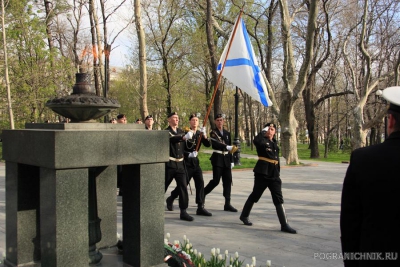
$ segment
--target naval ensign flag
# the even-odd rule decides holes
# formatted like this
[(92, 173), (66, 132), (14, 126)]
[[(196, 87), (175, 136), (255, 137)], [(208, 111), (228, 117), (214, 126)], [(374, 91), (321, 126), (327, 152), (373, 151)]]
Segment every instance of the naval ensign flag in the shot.
[[(217, 71), (220, 72), (225, 61), (226, 62), (223, 70), (222, 75), (237, 87), (244, 91), (254, 99), (258, 101), (267, 107), (273, 105), (269, 98), (267, 88), (260, 69), (257, 62), (245, 25), (241, 18), (235, 22), (238, 23), (236, 31), (233, 31), (223, 52), (218, 64)], [(231, 45), (228, 56), (228, 47), (231, 42)], [(234, 30), (236, 25), (234, 25)]]

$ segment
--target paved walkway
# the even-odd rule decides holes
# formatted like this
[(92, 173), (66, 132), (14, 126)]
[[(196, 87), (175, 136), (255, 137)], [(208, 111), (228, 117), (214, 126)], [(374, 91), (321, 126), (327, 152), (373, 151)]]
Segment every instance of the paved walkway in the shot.
[[(196, 216), (195, 191), (190, 197), (188, 212), (196, 218), (193, 222), (179, 220), (178, 200), (174, 204), (175, 210), (171, 212), (165, 211), (165, 233), (170, 233), (172, 241), (178, 239), (183, 241), (183, 235), (187, 236), (194, 247), (209, 259), (211, 248), (220, 248), (222, 254), (227, 249), (232, 256), (237, 251), (241, 259), (251, 265), (251, 257), (255, 256), (257, 260), (257, 267), (264, 266), (267, 260), (271, 260), (273, 266), (299, 267), (320, 266), (334, 267), (343, 265), (341, 259), (334, 259), (341, 252), (339, 224), (340, 201), (343, 178), (348, 164), (326, 163), (302, 161), (310, 165), (299, 167), (282, 167), (281, 172), (286, 211), (290, 225), (297, 230), (298, 234), (294, 235), (281, 232), (279, 223), (268, 189), (264, 194), (260, 201), (254, 205), (252, 212), (250, 216), (253, 226), (245, 226), (239, 219), (241, 209), (252, 189), (253, 183), (253, 170), (233, 170), (232, 205), (239, 209), (238, 213), (227, 212), (223, 211), (224, 202), (221, 184), (206, 197), (206, 208), (213, 213), (212, 217)], [(5, 246), (5, 214), (4, 163), (0, 163), (0, 255), (4, 254)], [(116, 267), (123, 266), (120, 256), (118, 262), (105, 252), (103, 260), (98, 266)], [(121, 198), (118, 196), (118, 232), (122, 234)], [(211, 178), (211, 172), (205, 172), (204, 177), (206, 185)], [(171, 186), (165, 196), (173, 189)], [(194, 185), (192, 181), (192, 188), (194, 192)]]

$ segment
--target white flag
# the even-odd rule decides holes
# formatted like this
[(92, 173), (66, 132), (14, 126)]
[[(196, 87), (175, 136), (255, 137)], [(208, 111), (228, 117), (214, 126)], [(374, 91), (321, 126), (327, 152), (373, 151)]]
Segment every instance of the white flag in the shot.
[(244, 91), (254, 99), (258, 101), (267, 107), (273, 105), (269, 98), (267, 88), (260, 69), (257, 62), (245, 25), (242, 18), (235, 23), (238, 23), (237, 29), (234, 37), (233, 35), (233, 31), (223, 52), (218, 65), (217, 72), (220, 72), (227, 56), (227, 51), (232, 38), (233, 40), (231, 46), (222, 75), (237, 87)]

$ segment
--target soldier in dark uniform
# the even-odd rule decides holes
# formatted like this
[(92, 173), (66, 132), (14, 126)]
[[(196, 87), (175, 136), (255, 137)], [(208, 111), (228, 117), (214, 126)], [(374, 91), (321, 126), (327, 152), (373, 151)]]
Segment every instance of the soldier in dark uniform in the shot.
[(223, 196), (225, 197), (225, 201), (224, 210), (226, 211), (237, 212), (237, 209), (232, 206), (230, 202), (231, 200), (232, 172), (231, 170), (234, 166), (232, 154), (236, 151), (236, 147), (232, 146), (231, 137), (231, 133), (223, 129), (224, 122), (224, 118), (222, 114), (217, 114), (214, 119), (215, 119), (216, 128), (211, 131), (210, 134), (213, 151), (211, 158), (210, 158), (213, 169), (213, 178), (207, 185), (204, 190), (205, 195), (209, 194), (219, 183), (222, 176), (223, 190)]
[(290, 227), (288, 223), (283, 205), (284, 202), (281, 188), (282, 182), (280, 178), (279, 148), (274, 137), (276, 129), (274, 123), (267, 123), (259, 134), (254, 138), (253, 142), (256, 147), (258, 156), (258, 160), (253, 170), (255, 177), (254, 182), (253, 191), (249, 196), (243, 208), (240, 219), (245, 225), (251, 226), (253, 222), (249, 221), (249, 216), (254, 203), (258, 202), (266, 188), (268, 187), (271, 193), (272, 198), (281, 226), (281, 231), (289, 233), (296, 234), (296, 230)]
[(179, 118), (176, 112), (172, 112), (174, 113), (169, 114), (168, 119), (169, 127), (165, 130), (169, 131), (170, 154), (169, 161), (166, 165), (166, 169), (165, 192), (166, 192), (173, 179), (175, 179), (179, 196), (180, 220), (193, 221), (193, 217), (190, 216), (186, 211), (188, 204), (187, 179), (184, 167), (184, 152), (185, 140), (191, 139), (193, 135), (192, 130), (185, 134), (184, 131), (178, 128)]
[(152, 115), (148, 115), (148, 117), (147, 115), (144, 121), (146, 131), (147, 130), (153, 130), (153, 124), (154, 122), (153, 117)]
[(342, 191), (340, 220), (341, 242), (344, 261), (344, 266), (400, 266), (400, 231), (396, 230), (400, 223), (400, 179), (399, 175), (400, 151), (400, 87), (390, 87), (383, 90), (382, 96), (390, 103), (387, 115), (386, 129), (388, 136), (383, 143), (357, 149), (352, 152), (349, 165), (345, 176)]
[[(187, 175), (189, 179), (188, 184), (192, 176), (195, 183), (196, 193), (196, 204), (199, 205), (195, 215), (212, 216), (212, 214), (205, 209), (204, 206), (205, 199), (204, 192), (204, 182), (202, 170), (199, 164), (199, 160), (197, 156), (196, 146), (201, 134), (202, 134), (201, 142), (204, 146), (208, 147), (212, 146), (210, 142), (207, 138), (204, 126), (201, 130), (197, 130), (199, 120), (196, 114), (191, 114), (189, 118), (190, 124), (190, 130), (195, 133), (192, 138), (185, 141), (185, 148), (184, 152)], [(171, 211), (173, 210), (173, 202), (178, 196), (178, 187), (171, 192), (171, 196), (167, 198), (167, 209)]]

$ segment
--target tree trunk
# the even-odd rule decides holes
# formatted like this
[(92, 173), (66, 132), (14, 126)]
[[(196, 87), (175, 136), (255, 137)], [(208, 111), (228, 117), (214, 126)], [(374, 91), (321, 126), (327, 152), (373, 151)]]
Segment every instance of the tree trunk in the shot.
[(359, 103), (353, 111), (354, 121), (352, 129), (352, 135), (351, 142), (352, 150), (362, 147), (365, 147), (366, 143), (365, 141), (366, 139), (366, 131), (362, 129), (363, 121), (363, 104)]
[(48, 42), (48, 44), (50, 52), (50, 63), (52, 68), (54, 64), (53, 61), (53, 54), (52, 54), (54, 46), (53, 37), (52, 39), (51, 23), (53, 16), (54, 15), (52, 11), (53, 3), (50, 1), (44, 0), (45, 9), (46, 13), (46, 30)]
[(296, 129), (298, 124), (295, 118), (293, 110), (293, 106), (285, 103), (287, 101), (282, 101), (280, 108), (281, 112), (280, 118), (281, 126), (281, 149), (282, 155), (286, 160), (286, 164), (299, 164), (297, 150), (297, 144)]
[(305, 113), (309, 138), (310, 158), (318, 158), (320, 157), (318, 147), (318, 138), (315, 127), (315, 113), (314, 102), (313, 97), (315, 89), (315, 83), (311, 82), (310, 81), (309, 86), (310, 88), (304, 90), (303, 93), (303, 100), (305, 108)]
[(146, 58), (146, 51), (145, 34), (142, 26), (141, 17), (141, 5), (140, 0), (134, 0), (135, 10), (135, 22), (137, 34), (139, 42), (139, 61), (140, 83), (140, 93), (141, 97), (140, 106), (140, 115), (144, 118), (148, 115), (147, 96), (147, 81)]
[(282, 155), (286, 160), (286, 164), (298, 164), (297, 143), (296, 130), (298, 124), (294, 115), (294, 105), (297, 100), (304, 89), (306, 85), (307, 75), (311, 60), (313, 57), (313, 47), (317, 16), (318, 12), (318, 1), (314, 0), (310, 1), (310, 5), (308, 17), (305, 52), (298, 76), (296, 76), (295, 59), (294, 60), (293, 46), (291, 36), (291, 18), (286, 0), (279, 0), (281, 15), (281, 27), (282, 43), (284, 58), (283, 74), (282, 76), (284, 85), (281, 102), (279, 118), (281, 126), (282, 140)]
[(96, 22), (94, 18), (95, 14), (94, 15), (95, 5), (94, 0), (90, 0), (89, 3), (89, 18), (91, 27), (90, 32), (91, 30), (92, 53), (93, 53), (93, 67), (94, 85), (97, 97), (101, 95), (100, 81), (98, 63), (99, 60), (96, 47), (97, 47)]
[(12, 106), (12, 102), (10, 85), (8, 69), (8, 62), (7, 47), (7, 43), (5, 27), (5, 11), (4, 0), (1, 0), (2, 15), (1, 16), (2, 22), (2, 26), (3, 32), (2, 30), (3, 42), (4, 63), (5, 75), (5, 79), (7, 91), (7, 96), (8, 110), (10, 122), (10, 129), (14, 129), (14, 120)]
[[(218, 78), (217, 70), (217, 66), (218, 62), (216, 56), (213, 32), (212, 13), (212, 2), (211, 0), (207, 0), (206, 17), (206, 28), (207, 44), (209, 52), (210, 58), (210, 62), (212, 77), (211, 87), (215, 88), (216, 83)], [(219, 89), (215, 94), (214, 105), (214, 114), (220, 113), (221, 111), (221, 94)], [(213, 117), (210, 113), (210, 119)]]

